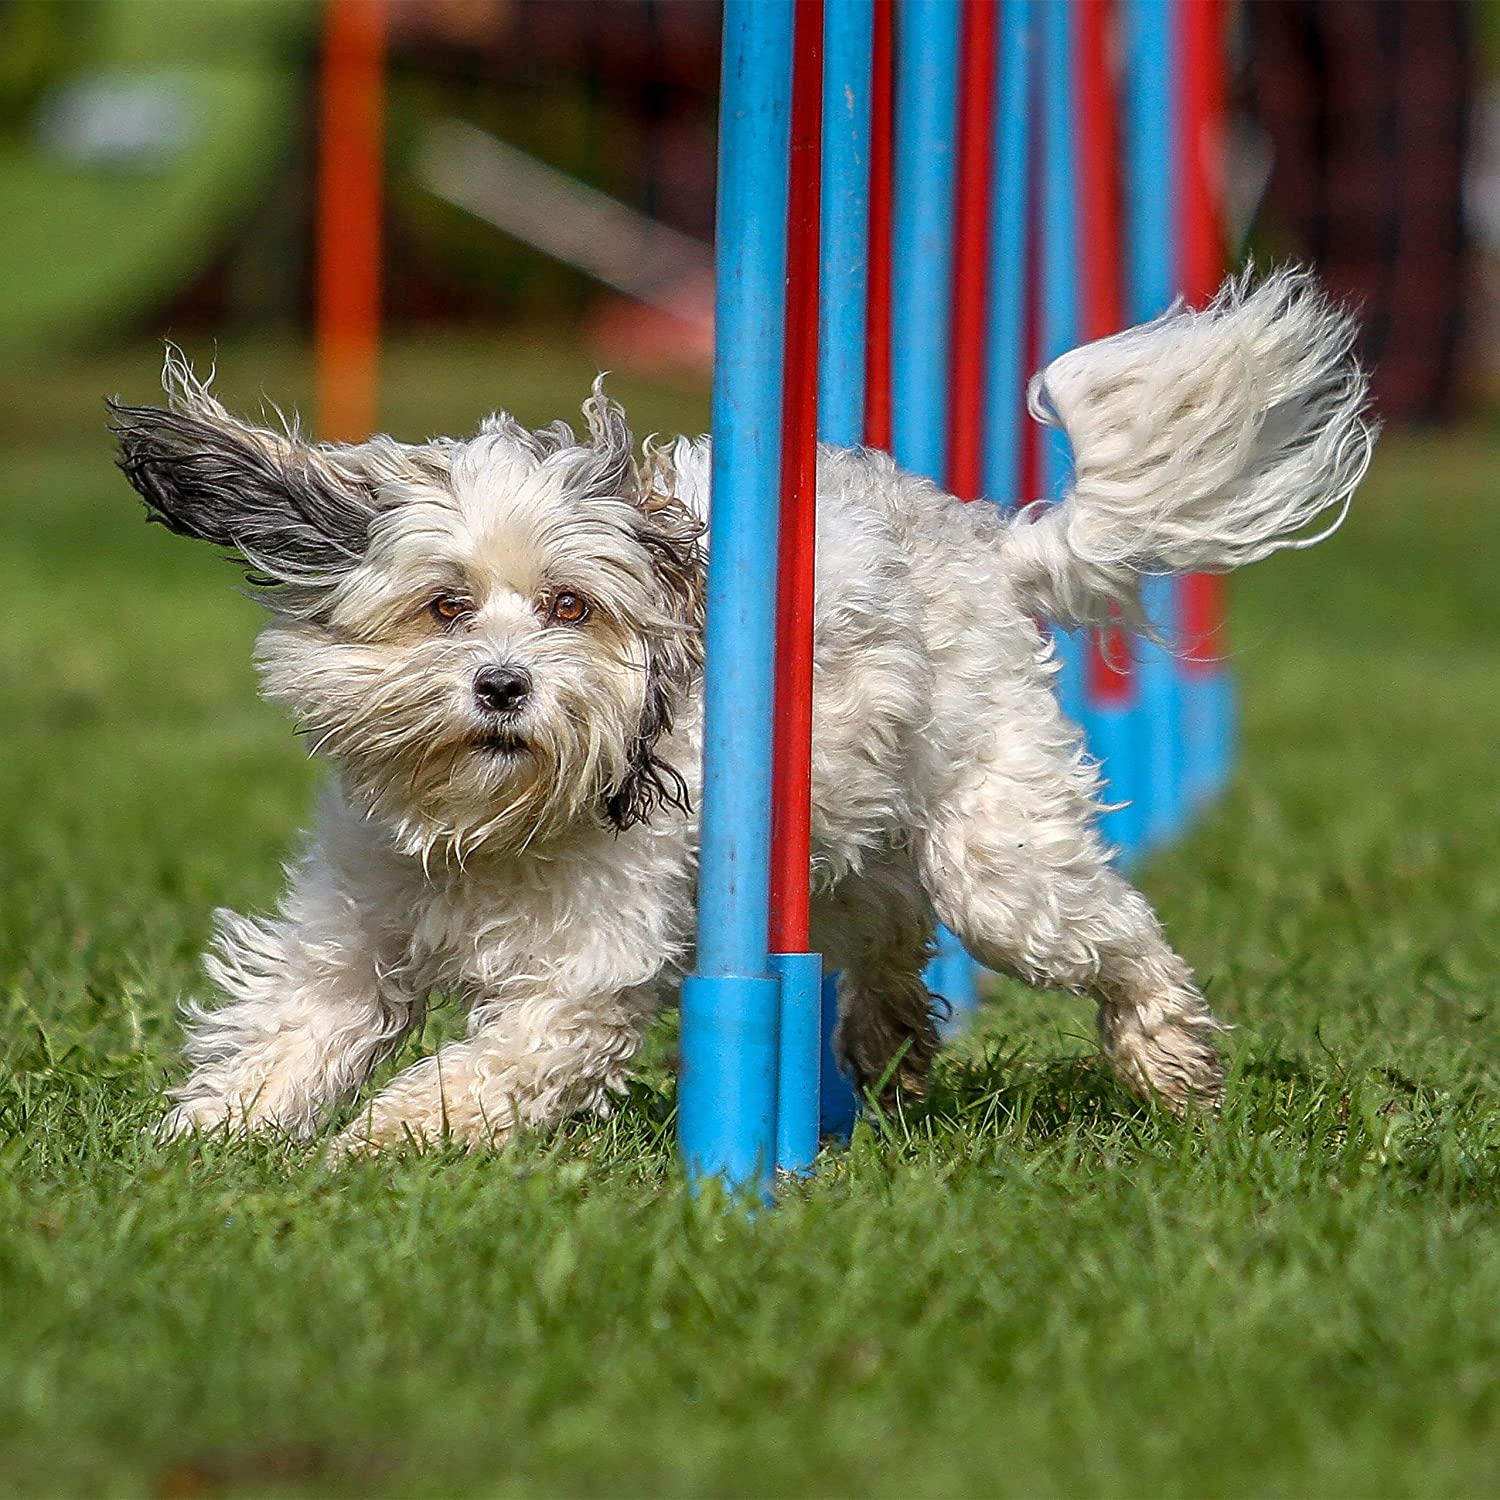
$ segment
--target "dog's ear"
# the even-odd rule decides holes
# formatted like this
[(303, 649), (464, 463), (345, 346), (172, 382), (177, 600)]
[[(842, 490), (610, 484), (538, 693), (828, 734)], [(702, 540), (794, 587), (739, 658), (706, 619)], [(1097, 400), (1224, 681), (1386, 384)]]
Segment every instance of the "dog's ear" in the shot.
[(673, 695), (662, 677), (653, 674), (648, 666), (648, 678), (642, 719), (631, 749), (627, 773), (620, 783), (605, 795), (605, 814), (617, 832), (622, 832), (638, 823), (647, 823), (660, 806), (669, 806), (683, 812), (690, 811), (689, 793), (682, 775), (655, 754), (659, 739), (670, 730), (673, 719)]
[[(658, 616), (643, 632), (646, 656), (646, 687), (640, 728), (632, 748), (628, 775), (606, 802), (609, 819), (619, 831), (646, 820), (662, 805), (689, 810), (688, 792), (681, 776), (654, 753), (660, 738), (670, 732), (679, 700), (694, 687), (702, 672), (706, 561), (702, 540), (705, 525), (681, 502), (671, 451), (647, 439), (640, 464), (632, 464), (625, 491), (636, 511), (635, 534), (652, 565)], [(584, 409), (596, 446), (612, 421), (624, 426), (623, 416), (596, 384), (593, 402)]]
[(339, 463), (338, 452), (305, 442), (296, 432), (256, 427), (232, 417), (193, 374), (178, 352), (170, 349), (163, 378), (169, 400), (165, 409), (108, 402), (118, 446), (117, 464), (144, 500), (149, 519), (179, 534), (231, 549), (247, 562), (252, 583), (280, 590), (280, 602), (304, 608), (309, 600), (325, 595), (362, 558), (376, 509), (373, 496), (354, 463)]
[(635, 478), (633, 496), (639, 515), (637, 536), (652, 562), (660, 602), (673, 625), (660, 642), (660, 666), (668, 680), (678, 687), (688, 687), (702, 669), (706, 586), (706, 555), (703, 543), (705, 525), (679, 498), (677, 477), (671, 451), (647, 440)]

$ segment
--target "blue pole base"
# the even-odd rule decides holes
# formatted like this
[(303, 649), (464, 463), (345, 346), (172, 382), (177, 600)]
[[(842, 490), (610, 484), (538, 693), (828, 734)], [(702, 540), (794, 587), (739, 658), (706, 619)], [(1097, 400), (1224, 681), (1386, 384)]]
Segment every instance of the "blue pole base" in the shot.
[(684, 981), (681, 991), (681, 1066), (678, 1101), (678, 1142), (692, 1183), (716, 1178), (731, 1191), (752, 1190), (769, 1200), (776, 1157), (776, 1081), (780, 980), (772, 976), (692, 976)]
[(819, 1128), (821, 1137), (848, 1142), (857, 1116), (859, 1102), (851, 1082), (840, 1070), (833, 1049), (833, 1039), (838, 1017), (838, 977), (836, 973), (827, 976), (821, 987), (822, 1020), (820, 1058)]
[(822, 1019), (822, 962), (820, 954), (802, 952), (771, 954), (768, 963), (780, 979), (779, 1069), (776, 1106), (776, 1170), (803, 1176), (810, 1172), (819, 1147), (820, 1080)]

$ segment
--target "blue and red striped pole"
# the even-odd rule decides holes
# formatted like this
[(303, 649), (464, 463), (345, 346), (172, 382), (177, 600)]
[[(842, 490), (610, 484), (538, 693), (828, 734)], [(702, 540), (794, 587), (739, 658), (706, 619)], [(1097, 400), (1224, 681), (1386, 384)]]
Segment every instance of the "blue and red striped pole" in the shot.
[[(824, 77), (818, 411), (819, 438), (828, 443), (849, 448), (865, 440), (869, 330), (873, 119), (876, 66), (876, 0), (826, 0), (824, 22)], [(854, 1089), (840, 1071), (831, 1046), (837, 1019), (838, 978), (831, 974), (823, 981), (819, 1121), (822, 1134), (846, 1138), (858, 1111)], [(889, 40), (891, 0), (883, 0), (883, 23)], [(889, 46), (884, 51), (885, 84), (889, 86)]]
[(779, 477), (780, 472), (793, 12), (789, 5), (726, 0), (724, 12), (716, 257), (716, 350), (713, 407), (712, 509), (706, 615), (705, 715), (696, 969), (682, 984), (678, 1139), (691, 1179), (719, 1178), (733, 1188), (769, 1192), (775, 1161), (780, 984), (768, 961), (770, 815)]
[[(1110, 55), (1112, 0), (1083, 0), (1077, 9), (1073, 77), (1078, 122), (1077, 203), (1076, 228), (1081, 248), (1080, 332), (1087, 341), (1106, 337), (1124, 327), (1119, 120), (1119, 90)], [(1144, 832), (1144, 751), (1134, 645), (1119, 628), (1091, 632), (1084, 648), (1085, 721), (1090, 750), (1102, 765), (1111, 806), (1101, 820), (1106, 837), (1128, 857), (1140, 849)]]
[[(902, 468), (943, 481), (948, 467), (948, 427), (958, 135), (958, 96), (962, 6), (909, 0), (896, 10), (894, 144), (892, 211), (892, 275), (889, 332), (891, 356), (891, 451)], [(928, 987), (947, 1001), (958, 1018), (974, 1008), (977, 988), (975, 966), (954, 935), (944, 929), (938, 933), (938, 951), (927, 973)]]
[[(1127, 77), (1127, 310), (1131, 321), (1143, 321), (1163, 313), (1176, 295), (1173, 153), (1177, 124), (1175, 41), (1171, 0), (1121, 0)], [(1178, 833), (1186, 820), (1183, 778), (1181, 675), (1179, 662), (1168, 648), (1143, 639), (1138, 645), (1138, 675), (1143, 731), (1144, 846), (1153, 849)], [(1147, 579), (1142, 591), (1149, 617), (1169, 645), (1181, 639), (1180, 581), (1170, 578)]]
[(785, 368), (780, 483), (769, 925), (770, 964), (780, 981), (776, 1164), (781, 1171), (804, 1172), (812, 1166), (819, 1144), (821, 1041), (821, 958), (809, 950), (810, 790), (813, 693), (813, 614), (815, 574), (817, 398), (819, 374), (819, 264), (823, 85), (823, 0), (795, 0), (788, 226), (788, 269), (785, 311)]

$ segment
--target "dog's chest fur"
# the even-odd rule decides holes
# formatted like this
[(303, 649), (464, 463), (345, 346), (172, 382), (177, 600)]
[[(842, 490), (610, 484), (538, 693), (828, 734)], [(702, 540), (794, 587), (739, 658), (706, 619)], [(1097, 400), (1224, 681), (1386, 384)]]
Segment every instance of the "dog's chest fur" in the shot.
[(692, 891), (696, 821), (674, 819), (619, 835), (606, 828), (590, 829), (543, 849), (471, 859), (461, 867), (443, 861), (424, 870), (420, 862), (394, 851), (375, 823), (336, 799), (321, 821), (320, 852), (347, 886), (360, 892), (362, 920), (383, 964), (414, 992), (433, 990), (495, 1005), (528, 993), (587, 996), (612, 988), (645, 986), (661, 973), (664, 958), (674, 968), (685, 958), (692, 935)]

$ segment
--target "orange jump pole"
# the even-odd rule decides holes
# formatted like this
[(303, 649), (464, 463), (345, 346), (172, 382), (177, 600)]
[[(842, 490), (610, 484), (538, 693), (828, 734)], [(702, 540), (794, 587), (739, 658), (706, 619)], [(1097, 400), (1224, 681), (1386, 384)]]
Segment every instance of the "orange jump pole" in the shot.
[(317, 420), (319, 437), (333, 441), (359, 441), (376, 427), (378, 358), (381, 305), (381, 233), (386, 0), (326, 0), (320, 87), (316, 238), (316, 306)]

